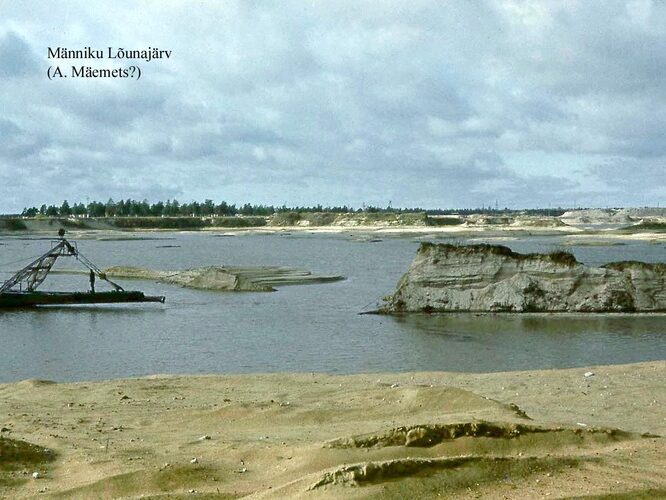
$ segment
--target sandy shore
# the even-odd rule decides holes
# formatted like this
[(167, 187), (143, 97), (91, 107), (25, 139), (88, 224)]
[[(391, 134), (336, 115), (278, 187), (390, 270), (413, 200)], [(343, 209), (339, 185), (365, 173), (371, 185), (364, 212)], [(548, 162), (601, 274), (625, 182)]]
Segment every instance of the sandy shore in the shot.
[[(119, 230), (88, 230), (68, 229), (68, 238), (75, 240), (130, 240), (167, 238), (169, 234), (180, 233), (197, 234), (210, 234), (218, 236), (236, 236), (252, 234), (278, 235), (293, 234), (325, 234), (348, 235), (361, 241), (375, 241), (382, 238), (401, 237), (425, 239), (452, 238), (472, 238), (485, 241), (490, 240), (500, 241), (529, 236), (556, 236), (568, 238), (567, 244), (612, 245), (622, 241), (648, 241), (656, 243), (666, 242), (666, 232), (649, 231), (630, 233), (613, 230), (603, 230), (585, 229), (573, 226), (545, 227), (499, 225), (485, 226), (413, 226), (405, 225), (397, 226), (377, 225), (369, 226), (360, 225), (356, 226), (268, 226), (249, 228), (203, 228), (196, 230), (155, 229)], [(52, 236), (54, 230), (44, 231), (0, 231), (0, 238), (35, 238)]]
[[(333, 376), (321, 374), (279, 374), (236, 376), (164, 376), (90, 383), (59, 384), (36, 380), (0, 385), (0, 496), (8, 498), (139, 498), (241, 498), (438, 498), (553, 498), (630, 493), (632, 498), (666, 496), (666, 440), (654, 435), (666, 435), (666, 361), (639, 364), (542, 371), (483, 374), (422, 373)], [(28, 447), (24, 441), (47, 449)]]

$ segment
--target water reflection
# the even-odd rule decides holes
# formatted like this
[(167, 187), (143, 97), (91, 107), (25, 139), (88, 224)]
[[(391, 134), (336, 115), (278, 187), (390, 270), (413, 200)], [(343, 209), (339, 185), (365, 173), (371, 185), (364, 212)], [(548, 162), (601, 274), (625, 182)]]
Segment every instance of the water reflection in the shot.
[(427, 334), (446, 335), (468, 333), (474, 338), (481, 333), (506, 334), (532, 333), (541, 335), (584, 334), (590, 332), (632, 335), (651, 335), (666, 334), (666, 314), (504, 314), (450, 313), (448, 314), (416, 314), (395, 316), (393, 320), (407, 330), (412, 329)]
[(666, 335), (666, 314), (611, 315), (551, 314), (540, 315), (451, 313), (442, 315), (408, 315), (395, 317), (394, 322), (411, 341), (411, 350), (418, 349), (422, 358), (428, 360), (431, 369), (458, 371), (503, 371), (522, 369), (569, 367), (597, 364), (616, 363), (619, 358), (629, 362), (663, 358)]

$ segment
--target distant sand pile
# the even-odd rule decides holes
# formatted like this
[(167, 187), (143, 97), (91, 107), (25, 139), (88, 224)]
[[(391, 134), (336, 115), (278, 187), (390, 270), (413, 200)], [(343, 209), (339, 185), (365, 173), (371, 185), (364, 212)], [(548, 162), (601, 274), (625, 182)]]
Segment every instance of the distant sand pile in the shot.
[(424, 212), (413, 213), (367, 212), (336, 213), (326, 212), (279, 212), (272, 216), (269, 222), (269, 226), (285, 226), (318, 227), (330, 226), (350, 228), (359, 227), (383, 227), (406, 226), (426, 226), (428, 218)]
[(653, 207), (653, 208), (647, 207), (643, 208), (603, 209), (588, 209), (574, 210), (566, 212), (559, 219), (568, 225), (596, 225), (600, 224), (613, 225), (626, 225), (644, 222), (666, 222), (666, 208)]
[(565, 226), (566, 224), (556, 217), (536, 216), (517, 216), (511, 224), (513, 226), (521, 227), (544, 228), (560, 228)]

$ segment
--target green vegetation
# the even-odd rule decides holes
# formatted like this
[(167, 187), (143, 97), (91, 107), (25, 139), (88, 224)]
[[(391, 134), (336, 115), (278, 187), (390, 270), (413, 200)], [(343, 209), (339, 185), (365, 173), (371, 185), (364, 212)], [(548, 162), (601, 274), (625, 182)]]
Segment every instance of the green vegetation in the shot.
[[(20, 215), (27, 217), (35, 217), (39, 216), (52, 217), (86, 216), (91, 217), (180, 217), (234, 216), (238, 215), (249, 216), (266, 216), (281, 212), (321, 212), (344, 213), (355, 210), (346, 206), (323, 207), (319, 205), (311, 207), (297, 207), (289, 208), (285, 206), (277, 207), (270, 205), (254, 205), (247, 203), (241, 206), (237, 206), (223, 201), (217, 204), (208, 198), (203, 202), (180, 203), (176, 200), (159, 201), (151, 205), (147, 200), (139, 201), (130, 199), (117, 201), (110, 199), (105, 203), (94, 201), (90, 202), (86, 205), (79, 203), (72, 205), (66, 200), (59, 206), (42, 204), (40, 208), (34, 207), (25, 207)], [(369, 211), (381, 211), (370, 206)]]
[(568, 252), (559, 250), (544, 254), (533, 253), (529, 254), (523, 254), (515, 252), (508, 247), (501, 245), (480, 244), (470, 245), (459, 245), (447, 243), (439, 243), (423, 242), (420, 247), (419, 252), (427, 252), (436, 249), (440, 249), (444, 251), (453, 251), (459, 253), (466, 253), (471, 254), (480, 253), (504, 256), (519, 260), (538, 259), (548, 259), (553, 262), (565, 265), (571, 267), (579, 263), (574, 255)]
[(58, 219), (58, 221), (63, 227), (75, 229), (87, 229), (90, 227), (86, 224), (84, 219), (70, 219)]
[(19, 219), (9, 218), (11, 219), (5, 219), (0, 222), (0, 227), (4, 227), (6, 229), (12, 231), (21, 230), (25, 230), (28, 228), (23, 221)]
[(635, 302), (631, 294), (626, 291), (618, 290), (612, 290), (609, 297), (606, 300), (604, 306), (609, 310), (617, 310), (625, 312), (636, 312)]
[[(267, 216), (282, 212), (297, 213), (329, 213), (336, 214), (357, 212), (369, 214), (378, 213), (424, 213), (428, 215), (468, 215), (472, 214), (499, 215), (521, 214), (526, 215), (559, 216), (568, 210), (564, 208), (548, 209), (528, 209), (518, 210), (506, 208), (502, 209), (482, 206), (475, 208), (453, 209), (393, 208), (390, 203), (384, 208), (363, 205), (360, 209), (349, 206), (324, 206), (320, 204), (312, 206), (293, 206), (255, 205), (248, 203), (239, 206), (222, 201), (216, 204), (211, 198), (200, 202), (180, 203), (176, 200), (159, 201), (151, 204), (146, 200), (141, 201), (129, 199), (116, 201), (110, 199), (106, 202), (93, 201), (86, 204), (79, 202), (71, 205), (66, 199), (60, 206), (42, 204), (38, 209), (36, 206), (24, 208), (21, 215), (27, 217), (68, 217), (72, 216), (105, 217), (170, 217), (187, 216), (191, 217), (222, 216)], [(436, 219), (430, 221), (434, 225), (443, 225), (454, 224), (455, 219)]]
[(465, 221), (459, 217), (432, 217), (428, 216), (426, 219), (426, 224), (430, 226), (441, 226), (460, 225)]
[(332, 224), (335, 220), (338, 214), (330, 212), (323, 213), (319, 212), (314, 213), (308, 213), (306, 217), (310, 224), (314, 226), (321, 226), (328, 225)]
[(210, 225), (213, 227), (227, 227), (231, 228), (246, 227), (258, 227), (265, 226), (267, 222), (265, 217), (253, 217), (216, 217), (210, 220)]
[(640, 232), (666, 232), (666, 223), (661, 222), (645, 221), (637, 224), (622, 228), (622, 231), (631, 233)]
[(638, 261), (621, 261), (617, 262), (612, 262), (601, 266), (601, 267), (615, 270), (622, 271), (629, 269), (646, 270), (650, 270), (662, 272), (666, 272), (666, 263), (650, 263)]
[(659, 498), (666, 498), (666, 489), (655, 489), (647, 488), (642, 490), (633, 490), (629, 492), (612, 493), (596, 495), (588, 495), (572, 497), (573, 500), (651, 500)]
[[(189, 496), (185, 492), (189, 489), (197, 487), (202, 488), (209, 484), (212, 478), (223, 481), (228, 473), (214, 468), (201, 466), (177, 466), (173, 465), (156, 471), (144, 470), (129, 472), (102, 479), (93, 483), (54, 495), (57, 498), (97, 498), (102, 497), (111, 498), (147, 496), (157, 498), (163, 495), (167, 498), (185, 498)], [(208, 498), (237, 498), (237, 496), (222, 494), (208, 496)], [(197, 496), (203, 498), (207, 496)]]
[(42, 447), (22, 441), (4, 437), (0, 437), (0, 496), (2, 496), (2, 487), (15, 486), (27, 481), (28, 477), (17, 472), (26, 469), (33, 471), (41, 469), (56, 458), (56, 454), (52, 451)]
[(339, 470), (325, 473), (319, 481), (309, 489), (316, 489), (334, 483), (351, 482), (362, 485), (379, 485), (393, 479), (390, 498), (432, 498), (439, 496), (447, 497), (457, 492), (464, 491), (469, 492), (483, 484), (501, 481), (509, 481), (507, 487), (516, 482), (535, 475), (582, 467), (586, 463), (599, 463), (597, 458), (579, 458), (570, 456), (518, 458), (476, 455), (465, 455), (431, 459), (421, 458), (405, 458), (382, 462), (369, 462), (344, 466)]
[(184, 217), (118, 217), (114, 218), (103, 219), (103, 221), (123, 229), (135, 229), (139, 228), (144, 229), (199, 229), (208, 225), (202, 218)]
[(298, 212), (282, 212), (276, 214), (272, 220), (273, 225), (284, 226), (291, 226), (297, 224), (301, 219), (301, 214)]
[(546, 310), (543, 303), (546, 295), (543, 289), (539, 287), (538, 283), (534, 281), (531, 281), (523, 290), (524, 299), (523, 308), (523, 312), (542, 312)]
[[(573, 254), (565, 251), (561, 251), (557, 250), (558, 251), (553, 251), (548, 254), (549, 259), (554, 262), (565, 265), (571, 267), (577, 264), (578, 262)], [(527, 254), (530, 255), (539, 255), (537, 254)]]

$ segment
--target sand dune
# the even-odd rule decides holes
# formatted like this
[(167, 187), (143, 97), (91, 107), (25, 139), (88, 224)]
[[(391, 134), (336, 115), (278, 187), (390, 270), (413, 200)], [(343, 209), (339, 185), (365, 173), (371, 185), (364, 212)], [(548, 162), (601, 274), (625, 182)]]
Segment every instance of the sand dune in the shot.
[(666, 495), (666, 448), (660, 435), (666, 434), (666, 361), (631, 365), (545, 371), (490, 374), (427, 373), (335, 376), (316, 374), (225, 376), (164, 376), (90, 383), (60, 384), (32, 381), (0, 385), (0, 496), (10, 498), (138, 498), (196, 498), (437, 498), (437, 494), (451, 498), (519, 498), (580, 496), (630, 492), (632, 497)]

